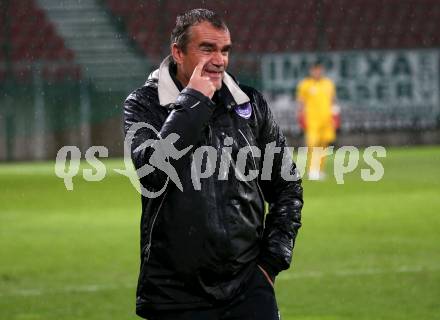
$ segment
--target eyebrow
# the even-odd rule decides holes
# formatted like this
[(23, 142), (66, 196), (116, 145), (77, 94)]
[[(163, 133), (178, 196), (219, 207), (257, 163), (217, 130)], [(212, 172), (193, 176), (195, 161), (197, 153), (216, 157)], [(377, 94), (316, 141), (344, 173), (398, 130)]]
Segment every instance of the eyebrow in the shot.
[[(208, 42), (203, 42), (199, 44), (199, 47), (214, 48), (216, 47), (216, 45), (212, 43)], [(226, 45), (220, 50), (223, 51), (229, 51), (231, 49), (232, 45), (230, 44)]]

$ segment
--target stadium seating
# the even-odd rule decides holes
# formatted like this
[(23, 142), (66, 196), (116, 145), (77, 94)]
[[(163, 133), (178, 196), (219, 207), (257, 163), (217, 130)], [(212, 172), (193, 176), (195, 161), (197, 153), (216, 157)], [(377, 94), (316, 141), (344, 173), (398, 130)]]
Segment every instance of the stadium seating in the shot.
[[(438, 47), (440, 43), (440, 29), (437, 24), (440, 19), (440, 0), (380, 0), (376, 1), (364, 0), (329, 0), (313, 1), (291, 0), (247, 1), (243, 0), (227, 1), (199, 0), (173, 1), (131, 0), (103, 0), (102, 2), (121, 23), (142, 54), (156, 60), (168, 52), (168, 39), (177, 15), (190, 8), (199, 7), (207, 7), (222, 14), (230, 27), (234, 43), (234, 52), (240, 54), (326, 50), (413, 48), (423, 48)], [(37, 62), (43, 61), (42, 73), (45, 78), (55, 80), (69, 78), (77, 79), (81, 77), (81, 69), (75, 62), (74, 52), (68, 48), (51, 22), (35, 0), (8, 1), (7, 11), (0, 19), (7, 17), (7, 21), (0, 21), (9, 31), (0, 34), (0, 62), (7, 59), (13, 63), (12, 73), (15, 78), (25, 81), (32, 77), (32, 67)], [(0, 80), (6, 76), (4, 64), (0, 71)]]
[(280, 0), (254, 1), (236, 0), (232, 2), (220, 1), (168, 1), (164, 2), (133, 0), (120, 1), (116, 0), (105, 0), (112, 13), (124, 22), (127, 31), (145, 55), (155, 57), (167, 51), (166, 44), (176, 15), (190, 8), (205, 7), (212, 9), (222, 14), (229, 25), (236, 44), (234, 51), (243, 53), (251, 51), (256, 53), (318, 50), (316, 49), (333, 50), (391, 48), (422, 48), (440, 46), (440, 29), (436, 26), (440, 18), (440, 1), (432, 0), (380, 0), (376, 1), (366, 0), (322, 0), (320, 9), (317, 1), (303, 1), (299, 0), (285, 1)]
[[(124, 22), (127, 31), (146, 55), (155, 56), (161, 54), (166, 47), (170, 32), (175, 22), (175, 17), (180, 13), (188, 9), (196, 7), (207, 7), (221, 13), (225, 16), (238, 47), (234, 47), (234, 51), (243, 52), (251, 51), (255, 52), (296, 50), (304, 48), (313, 49), (315, 45), (316, 37), (315, 25), (306, 23), (312, 15), (314, 9), (311, 5), (298, 1), (289, 2), (274, 0), (267, 2), (237, 0), (233, 2), (207, 1), (203, 2), (194, 0), (182, 2), (178, 1), (169, 1), (162, 3), (155, 1), (128, 0), (123, 2), (115, 0), (107, 0), (108, 6), (112, 13)], [(305, 28), (299, 32), (297, 21)], [(297, 38), (285, 37), (293, 34), (298, 34)], [(151, 17), (160, 17), (160, 19), (151, 19)], [(166, 16), (160, 13), (167, 12)], [(302, 36), (306, 34), (310, 37)]]
[[(5, 60), (7, 55), (11, 65), (12, 77), (17, 80), (25, 82), (31, 80), (35, 71), (39, 73), (47, 80), (79, 79), (81, 75), (81, 70), (79, 66), (74, 63), (74, 55), (73, 51), (67, 48), (63, 40), (57, 33), (53, 25), (46, 16), (43, 10), (32, 0), (21, 0), (19, 1), (10, 1), (7, 7), (5, 16), (8, 20), (1, 23), (8, 29), (7, 36), (0, 37), (0, 42), (2, 49), (0, 55), (0, 62)], [(0, 72), (0, 81), (6, 77), (6, 67), (3, 65)]]
[(431, 0), (410, 1), (406, 0), (371, 1), (367, 0), (325, 0), (323, 21), (325, 25), (324, 35), (327, 41), (327, 49), (336, 50), (381, 48), (379, 49), (404, 48), (422, 48), (438, 46), (440, 42), (440, 29), (435, 27), (440, 18), (440, 2)]

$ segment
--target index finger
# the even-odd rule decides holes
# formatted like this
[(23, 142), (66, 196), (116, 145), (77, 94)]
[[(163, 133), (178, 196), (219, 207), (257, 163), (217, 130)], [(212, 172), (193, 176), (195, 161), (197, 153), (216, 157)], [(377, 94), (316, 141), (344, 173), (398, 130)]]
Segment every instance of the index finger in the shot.
[(195, 68), (193, 72), (193, 74), (195, 74), (199, 76), (203, 75), (202, 74), (203, 69), (205, 65), (208, 60), (209, 59), (203, 59), (199, 61)]

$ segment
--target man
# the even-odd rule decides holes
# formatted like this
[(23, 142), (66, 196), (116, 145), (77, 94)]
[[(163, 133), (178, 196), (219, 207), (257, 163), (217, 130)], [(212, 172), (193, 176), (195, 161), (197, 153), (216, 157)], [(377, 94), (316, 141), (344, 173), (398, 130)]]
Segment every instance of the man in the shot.
[(299, 108), (300, 124), (305, 132), (305, 136), (306, 144), (309, 149), (308, 164), (309, 180), (322, 180), (325, 176), (324, 170), (325, 160), (321, 152), (312, 152), (314, 147), (320, 147), (324, 148), (331, 144), (335, 139), (335, 121), (332, 108), (336, 98), (335, 93), (335, 87), (332, 81), (323, 75), (324, 69), (320, 63), (314, 63), (310, 69), (310, 76), (301, 81), (297, 90), (297, 100)]
[[(142, 197), (141, 240), (141, 264), (137, 292), (136, 312), (139, 316), (153, 320), (173, 319), (266, 320), (279, 319), (273, 284), (278, 273), (289, 267), (295, 238), (300, 227), (301, 208), (303, 204), (300, 179), (282, 179), (283, 157), (279, 150), (273, 154), (273, 168), (267, 180), (260, 176), (252, 180), (240, 179), (236, 171), (240, 150), (255, 145), (264, 151), (267, 144), (272, 143), (277, 147), (285, 147), (285, 139), (277, 126), (263, 97), (254, 89), (240, 85), (226, 72), (231, 44), (228, 28), (218, 15), (209, 10), (193, 9), (178, 17), (171, 38), (171, 53), (149, 77), (145, 85), (128, 96), (124, 104), (125, 134), (133, 134), (132, 126), (141, 123), (148, 124), (134, 133), (131, 147), (132, 159), (137, 170), (149, 163), (161, 163), (149, 160), (159, 147), (148, 142), (145, 147), (138, 147), (150, 139), (157, 139), (158, 143), (172, 134), (180, 137), (174, 140), (174, 146), (161, 154), (170, 154), (171, 149), (183, 150), (191, 146), (192, 150), (184, 156), (167, 159), (179, 175), (181, 187), (169, 182), (166, 171), (157, 169), (139, 179), (141, 184), (150, 190), (159, 191), (166, 186), (165, 192), (156, 198)], [(217, 165), (215, 174), (200, 180), (198, 187), (194, 185), (193, 167), (197, 152), (193, 150), (200, 145), (219, 151), (214, 160)], [(253, 154), (244, 159), (248, 170), (261, 170), (264, 157)], [(288, 164), (287, 169), (292, 175), (296, 174), (295, 167), (287, 153)], [(264, 222), (265, 201), (269, 203), (270, 209)], [(225, 164), (229, 150), (231, 159), (229, 170)], [(209, 166), (205, 158), (204, 167)]]

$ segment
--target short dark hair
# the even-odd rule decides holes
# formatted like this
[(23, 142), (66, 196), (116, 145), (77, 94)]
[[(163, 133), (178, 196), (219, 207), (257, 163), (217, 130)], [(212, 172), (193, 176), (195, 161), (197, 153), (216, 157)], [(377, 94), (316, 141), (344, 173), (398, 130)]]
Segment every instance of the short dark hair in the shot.
[(190, 27), (202, 22), (208, 22), (217, 29), (228, 30), (227, 26), (220, 16), (216, 13), (210, 10), (206, 9), (192, 9), (182, 14), (177, 16), (176, 24), (171, 34), (171, 46), (176, 42), (177, 46), (185, 52), (187, 45), (189, 41), (189, 29)]
[(316, 68), (323, 68), (324, 66), (323, 62), (320, 60), (316, 60), (318, 61), (313, 62), (310, 66), (311, 69)]

